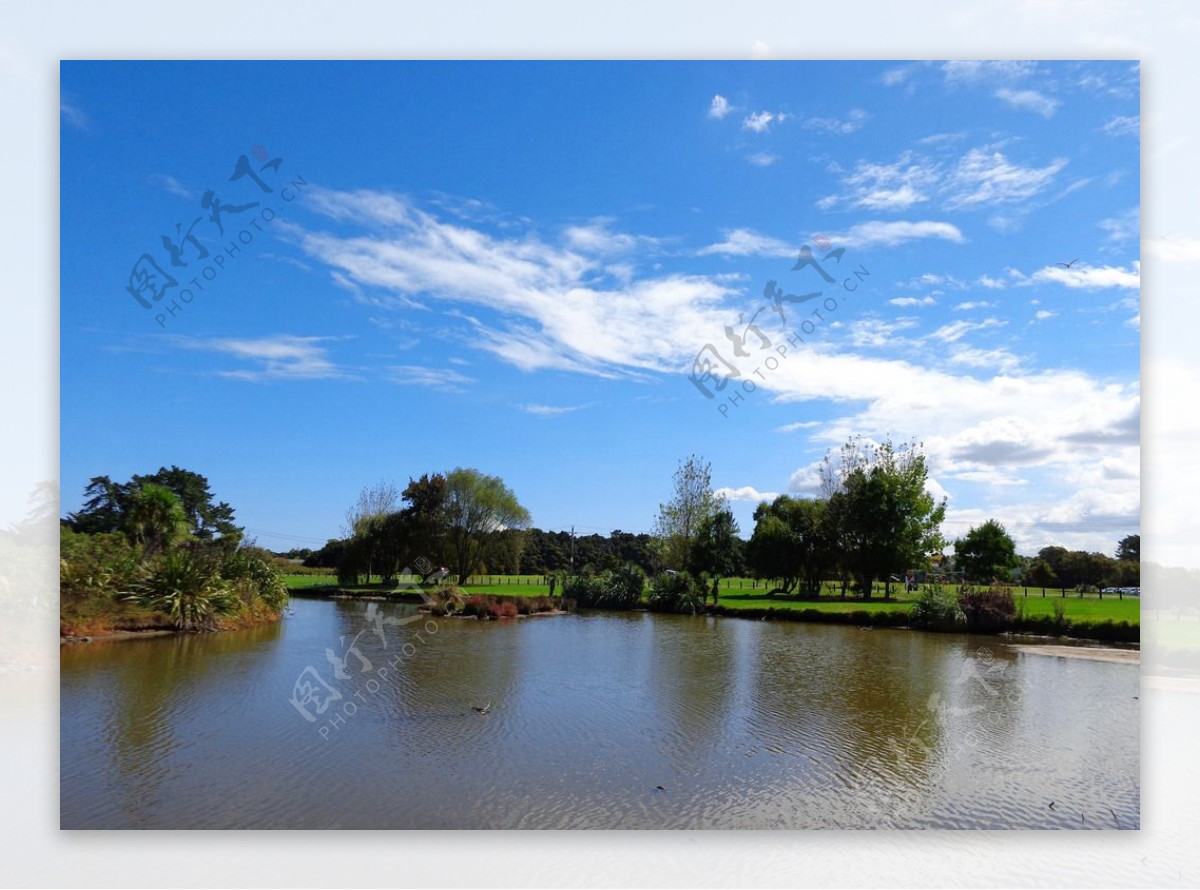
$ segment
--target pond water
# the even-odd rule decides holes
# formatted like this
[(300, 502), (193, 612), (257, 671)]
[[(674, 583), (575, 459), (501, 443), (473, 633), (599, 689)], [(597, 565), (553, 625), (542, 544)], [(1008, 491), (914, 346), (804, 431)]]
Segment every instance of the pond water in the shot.
[(73, 828), (1130, 828), (1139, 827), (1139, 672), (1136, 666), (1015, 652), (1000, 638), (725, 618), (593, 613), (487, 622), (418, 616), (412, 606), (294, 599), (292, 614), (279, 624), (237, 632), (65, 645), (61, 655), (61, 826)]

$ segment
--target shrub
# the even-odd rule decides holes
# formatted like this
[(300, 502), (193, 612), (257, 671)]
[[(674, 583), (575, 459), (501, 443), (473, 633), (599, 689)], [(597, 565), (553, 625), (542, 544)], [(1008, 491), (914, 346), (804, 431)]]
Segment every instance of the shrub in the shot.
[(178, 629), (195, 631), (216, 629), (218, 616), (238, 611), (239, 601), (229, 583), (210, 560), (192, 552), (179, 550), (166, 553), (143, 569), (140, 580), (134, 584), (135, 592), (128, 598), (141, 607), (162, 612), (170, 616)]
[(648, 599), (649, 608), (653, 611), (695, 614), (703, 609), (705, 601), (705, 590), (688, 572), (664, 573), (655, 578)]
[(930, 630), (943, 631), (961, 630), (968, 620), (960, 606), (958, 596), (951, 590), (943, 589), (936, 585), (924, 585), (921, 590), (911, 610), (909, 618), (910, 624), (914, 627)]
[(65, 526), (61, 529), (60, 550), (60, 594), (64, 603), (99, 597), (108, 600), (128, 591), (138, 576), (139, 553), (121, 533), (91, 534), (78, 533)]
[(958, 604), (965, 617), (967, 630), (971, 632), (986, 633), (993, 633), (1009, 629), (1014, 624), (1016, 616), (1016, 607), (1012, 592), (998, 584), (986, 589), (966, 588), (958, 595)]
[(246, 547), (231, 552), (224, 560), (220, 568), (220, 577), (229, 582), (233, 590), (247, 606), (253, 606), (253, 600), (258, 599), (270, 609), (277, 612), (283, 609), (288, 601), (288, 591), (273, 556), (257, 548)]

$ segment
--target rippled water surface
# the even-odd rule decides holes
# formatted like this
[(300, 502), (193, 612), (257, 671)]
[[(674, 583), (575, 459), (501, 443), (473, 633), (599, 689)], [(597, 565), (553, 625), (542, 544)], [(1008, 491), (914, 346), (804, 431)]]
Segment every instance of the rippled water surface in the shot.
[[(371, 604), (298, 600), (284, 623), (240, 632), (64, 646), (61, 661), (61, 823), (64, 828), (1131, 828), (1139, 826), (1137, 666), (1011, 652), (1002, 639), (733, 619), (595, 613), (494, 622), (454, 619), (393, 624), (413, 615), (412, 607)], [(318, 680), (308, 686), (324, 697), (305, 701), (296, 684), (309, 667), (342, 698), (334, 701)], [(325, 650), (345, 660), (346, 679), (337, 679)]]

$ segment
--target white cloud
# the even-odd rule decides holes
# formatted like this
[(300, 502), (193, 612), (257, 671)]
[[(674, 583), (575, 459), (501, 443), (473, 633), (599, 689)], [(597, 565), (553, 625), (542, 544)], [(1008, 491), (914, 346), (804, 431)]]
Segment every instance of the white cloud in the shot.
[(805, 120), (804, 125), (806, 129), (818, 130), (837, 135), (848, 135), (858, 131), (865, 124), (869, 117), (867, 113), (860, 109), (851, 109), (844, 119), (814, 117)]
[(261, 338), (211, 338), (171, 337), (172, 342), (186, 349), (220, 353), (259, 365), (253, 369), (219, 370), (214, 372), (217, 376), (248, 381), (345, 379), (350, 376), (328, 359), (326, 348), (318, 344), (335, 338), (311, 336), (278, 335)]
[(388, 367), (387, 379), (394, 384), (408, 386), (421, 386), (445, 392), (454, 393), (465, 392), (467, 385), (474, 382), (474, 379), (454, 370), (443, 368), (432, 368), (408, 365)]
[(969, 149), (952, 167), (940, 160), (907, 150), (893, 163), (858, 161), (850, 173), (841, 178), (843, 192), (822, 197), (816, 204), (820, 209), (831, 209), (840, 205), (870, 209), (901, 210), (939, 197), (946, 209), (964, 209), (1023, 201), (1036, 196), (1052, 186), (1057, 175), (1068, 163), (1065, 159), (1057, 159), (1042, 167), (1028, 167), (1012, 162), (993, 145)]
[(193, 199), (195, 194), (177, 181), (174, 177), (168, 175), (158, 174), (151, 174), (148, 178), (151, 183), (163, 189), (169, 193), (187, 199)]
[(1032, 111), (1046, 118), (1050, 118), (1061, 104), (1059, 100), (1047, 97), (1034, 90), (1014, 90), (1006, 86), (995, 91), (995, 96), (1015, 108)]
[(949, 360), (951, 364), (983, 369), (988, 369), (1003, 373), (1011, 373), (1023, 367), (1024, 363), (1020, 357), (1003, 348), (985, 350), (961, 345), (955, 347), (951, 353)]
[(1140, 135), (1140, 114), (1131, 116), (1115, 116), (1106, 121), (1099, 130), (1110, 136), (1132, 136), (1136, 137)]
[(743, 501), (757, 503), (764, 501), (772, 501), (779, 497), (779, 493), (771, 491), (760, 491), (754, 487), (749, 485), (736, 488), (726, 487), (717, 488), (714, 492), (715, 497), (729, 501)]
[(973, 322), (964, 320), (952, 322), (933, 332), (930, 337), (949, 343), (958, 341), (967, 334), (975, 331), (1006, 326), (1007, 322), (994, 318), (988, 318), (978, 322)]
[(652, 245), (656, 240), (612, 231), (611, 226), (614, 221), (609, 218), (597, 218), (584, 225), (567, 226), (564, 230), (564, 239), (570, 247), (589, 253), (609, 255), (628, 252), (642, 245)]
[(942, 69), (948, 83), (971, 83), (983, 81), (1014, 81), (1023, 79), (1032, 74), (1036, 67), (1036, 62), (1016, 60), (953, 60), (943, 64)]
[(1129, 269), (1112, 266), (1095, 267), (1078, 263), (1067, 269), (1060, 266), (1048, 266), (1039, 270), (1027, 279), (1027, 283), (1051, 282), (1061, 284), (1071, 288), (1092, 290), (1110, 288), (1125, 288), (1136, 289), (1140, 287), (1140, 261), (1134, 261)]
[(936, 305), (936, 301), (932, 296), (928, 296), (921, 298), (907, 297), (894, 298), (888, 301), (892, 305), (903, 307), (929, 306)]
[(734, 110), (725, 97), (717, 93), (712, 100), (708, 112), (708, 117), (716, 119), (722, 119)]
[(780, 156), (769, 152), (759, 152), (750, 155), (746, 158), (751, 164), (764, 167), (772, 165), (780, 159)]
[(750, 130), (756, 133), (762, 133), (766, 131), (773, 122), (782, 122), (787, 116), (782, 113), (774, 113), (766, 111), (752, 113), (743, 120), (743, 128)]
[(849, 323), (849, 341), (852, 346), (868, 348), (881, 348), (907, 345), (908, 341), (897, 336), (900, 332), (917, 327), (917, 320), (909, 318), (901, 318), (890, 322), (880, 319), (867, 318), (856, 319)]
[(947, 180), (948, 196), (945, 204), (949, 208), (969, 208), (974, 206), (1021, 201), (1035, 196), (1050, 186), (1056, 176), (1067, 164), (1066, 159), (1057, 159), (1044, 167), (1023, 167), (1009, 161), (1001, 151), (978, 148), (967, 151)]
[(1057, 313), (1049, 310), (1039, 310), (1035, 313), (1034, 320), (1037, 321), (1043, 321), (1048, 320), (1057, 316)]
[(848, 247), (864, 248), (878, 246), (894, 246), (914, 240), (934, 238), (962, 244), (965, 240), (959, 228), (949, 222), (927, 221), (872, 221), (855, 225), (843, 233), (829, 236), (834, 243)]
[(901, 66), (886, 70), (880, 77), (880, 82), (884, 85), (889, 87), (898, 85), (907, 81), (916, 70), (916, 66)]
[(967, 301), (956, 304), (953, 309), (957, 311), (969, 311), (984, 308), (992, 308), (997, 304), (989, 301)]
[(792, 432), (803, 429), (809, 429), (819, 427), (822, 425), (820, 421), (800, 421), (783, 425), (776, 427), (776, 431), (785, 433)]
[(980, 286), (991, 289), (1003, 289), (1007, 286), (1003, 280), (995, 278), (985, 275), (981, 275), (977, 281)]
[(547, 417), (554, 416), (558, 416), (582, 410), (592, 406), (588, 404), (569, 406), (555, 406), (533, 403), (535, 404), (525, 404), (517, 406), (520, 410), (531, 415)]
[(740, 228), (724, 231), (724, 241), (707, 246), (697, 251), (697, 255), (758, 256), (790, 256), (798, 250), (794, 246), (778, 239), (766, 236), (749, 229)]
[(1114, 217), (1108, 218), (1099, 222), (1098, 226), (1108, 234), (1108, 241), (1116, 243), (1123, 243), (1130, 240), (1137, 240), (1140, 235), (1140, 207), (1134, 207)]
[(75, 128), (86, 131), (90, 128), (90, 121), (86, 113), (77, 105), (72, 102), (65, 99), (60, 99), (60, 114), (63, 120)]

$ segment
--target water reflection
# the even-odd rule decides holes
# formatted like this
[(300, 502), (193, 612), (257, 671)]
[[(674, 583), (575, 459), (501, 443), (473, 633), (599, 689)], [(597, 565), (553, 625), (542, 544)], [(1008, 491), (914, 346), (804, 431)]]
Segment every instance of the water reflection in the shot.
[[(241, 632), (65, 647), (62, 656), (62, 824), (66, 827), (550, 827), (554, 828), (761, 827), (1136, 827), (1139, 818), (1137, 668), (1014, 653), (1001, 640), (829, 626), (633, 614), (585, 614), (494, 622), (413, 617), (413, 607), (381, 604), (373, 614), (393, 620), (377, 635), (367, 621), (369, 603), (298, 601), (285, 623)], [(307, 723), (289, 701), (297, 676), (311, 666), (343, 695), (321, 719)], [(336, 679), (326, 649), (345, 658), (345, 679)], [(359, 657), (345, 657), (354, 638)], [(488, 714), (471, 710), (491, 700)]]

